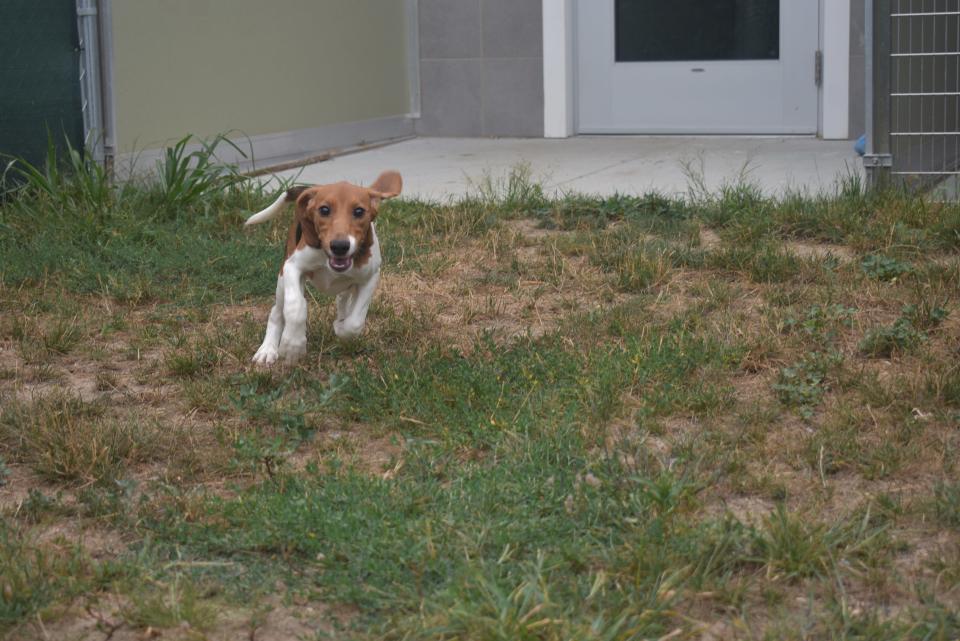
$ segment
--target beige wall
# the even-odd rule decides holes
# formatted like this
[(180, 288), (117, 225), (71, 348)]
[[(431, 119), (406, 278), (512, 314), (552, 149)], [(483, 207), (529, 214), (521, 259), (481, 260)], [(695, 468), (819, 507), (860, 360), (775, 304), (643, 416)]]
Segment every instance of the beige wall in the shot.
[(249, 136), (401, 115), (409, 111), (405, 3), (401, 0), (113, 0), (114, 76), (118, 150), (123, 152), (153, 148), (190, 133), (205, 137), (236, 128)]

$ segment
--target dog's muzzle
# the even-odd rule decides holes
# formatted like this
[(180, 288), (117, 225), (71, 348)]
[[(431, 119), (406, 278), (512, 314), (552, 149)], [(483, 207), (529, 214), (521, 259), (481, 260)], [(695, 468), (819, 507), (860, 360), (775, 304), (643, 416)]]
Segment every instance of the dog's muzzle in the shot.
[(353, 259), (349, 254), (352, 243), (346, 239), (337, 239), (330, 242), (330, 250), (333, 255), (329, 259), (329, 264), (332, 269), (337, 272), (343, 272), (349, 269), (352, 265)]

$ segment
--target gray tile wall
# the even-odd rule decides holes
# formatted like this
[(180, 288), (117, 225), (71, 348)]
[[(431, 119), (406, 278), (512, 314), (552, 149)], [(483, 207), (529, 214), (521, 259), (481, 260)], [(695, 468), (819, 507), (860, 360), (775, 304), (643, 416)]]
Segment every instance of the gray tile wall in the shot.
[[(419, 0), (421, 116), (416, 129), (422, 135), (455, 136), (543, 136), (542, 25), (541, 0)], [(853, 140), (865, 132), (864, 0), (851, 0), (849, 135)]]
[(455, 136), (543, 136), (542, 0), (419, 0), (421, 116), (416, 129), (422, 135)]
[(865, 133), (865, 49), (864, 45), (865, 25), (865, 5), (864, 0), (851, 0), (850, 66), (849, 79), (850, 84), (849, 105), (849, 135), (851, 139), (856, 139)]

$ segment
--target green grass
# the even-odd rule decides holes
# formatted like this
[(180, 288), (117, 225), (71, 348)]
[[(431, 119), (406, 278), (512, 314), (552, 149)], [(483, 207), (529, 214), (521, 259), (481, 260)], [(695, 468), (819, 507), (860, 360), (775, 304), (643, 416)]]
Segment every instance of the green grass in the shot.
[(274, 196), (215, 160), (216, 138), (191, 157), (183, 140), (161, 161), (162, 180), (113, 186), (78, 153), (22, 174), (25, 183), (0, 203), (0, 487), (0, 632), (14, 639), (63, 637), (72, 620), (142, 636), (155, 629), (189, 638), (278, 637), (282, 615), (298, 620), (303, 638), (455, 639), (694, 639), (730, 636), (763, 639), (948, 639), (957, 636), (960, 379), (955, 305), (959, 291), (960, 207), (897, 192), (867, 193), (851, 178), (830, 195), (770, 197), (744, 182), (711, 194), (695, 187), (688, 196), (548, 197), (524, 168), (482, 181), (472, 196), (442, 205), (401, 199), (385, 205), (377, 222), (385, 256), (384, 278), (362, 340), (343, 344), (332, 335), (332, 300), (309, 294), (308, 356), (298, 367), (263, 370), (250, 366), (271, 300), (286, 222), (243, 231), (242, 220)]
[(426, 432), (465, 447), (489, 448), (506, 439), (534, 437), (568, 423), (601, 427), (618, 414), (623, 394), (643, 395), (645, 407), (668, 412), (674, 406), (710, 405), (699, 398), (714, 389), (690, 378), (708, 369), (729, 367), (736, 363), (737, 350), (681, 332), (650, 335), (643, 340), (629, 340), (620, 345), (581, 345), (582, 349), (570, 349), (561, 335), (516, 343), (505, 350), (492, 343), (479, 342), (469, 353), (433, 351), (420, 355), (404, 355), (357, 370), (336, 400), (343, 413), (366, 424), (395, 430), (411, 419)]
[(935, 489), (935, 511), (937, 518), (944, 523), (953, 527), (960, 527), (960, 484), (956, 483), (939, 483)]
[[(189, 524), (172, 511), (160, 515), (154, 525), (158, 536), (201, 558), (239, 561), (273, 558), (290, 565), (319, 598), (354, 605), (374, 621), (386, 615), (397, 637), (402, 629), (415, 631), (425, 624), (415, 613), (428, 604), (427, 625), (507, 639), (535, 621), (527, 615), (543, 601), (560, 619), (549, 624), (560, 635), (586, 631), (600, 612), (618, 612), (646, 634), (665, 633), (671, 599), (663, 596), (665, 581), (674, 589), (684, 585), (704, 585), (742, 565), (752, 565), (748, 535), (725, 522), (697, 524), (684, 522), (697, 487), (691, 480), (669, 472), (627, 470), (609, 458), (590, 467), (590, 483), (579, 481), (587, 468), (578, 435), (566, 430), (496, 463), (463, 466), (455, 471), (437, 459), (436, 448), (426, 444), (413, 450), (402, 478), (391, 483), (346, 471), (333, 475), (316, 472), (255, 485), (233, 500), (203, 499), (204, 520)], [(589, 598), (599, 582), (625, 586)], [(517, 598), (516, 590), (549, 592), (529, 600)], [(723, 554), (742, 546), (741, 558)], [(603, 625), (614, 633), (615, 619)]]
[(0, 629), (9, 629), (52, 604), (62, 600), (69, 600), (84, 594), (94, 594), (125, 574), (121, 566), (109, 563), (103, 564), (92, 561), (77, 544), (62, 540), (51, 543), (39, 543), (27, 532), (4, 521), (0, 523), (0, 567), (4, 568), (0, 580)]
[(929, 338), (927, 332), (923, 329), (934, 329), (946, 319), (948, 314), (946, 310), (938, 305), (932, 306), (926, 305), (919, 308), (915, 305), (906, 305), (902, 310), (901, 316), (890, 325), (871, 329), (865, 335), (860, 344), (860, 350), (865, 354), (876, 357), (889, 357), (896, 353), (908, 351), (915, 348)]

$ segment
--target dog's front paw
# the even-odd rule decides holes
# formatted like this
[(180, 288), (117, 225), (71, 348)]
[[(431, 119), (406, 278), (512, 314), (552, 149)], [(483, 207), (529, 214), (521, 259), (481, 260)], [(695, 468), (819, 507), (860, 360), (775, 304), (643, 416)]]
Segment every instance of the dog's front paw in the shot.
[(291, 365), (296, 364), (306, 353), (306, 341), (281, 340), (279, 348), (279, 357), (283, 358), (287, 365)]
[(337, 337), (343, 340), (352, 340), (358, 338), (361, 334), (364, 327), (363, 323), (352, 322), (348, 320), (340, 321), (339, 320), (334, 322), (334, 331)]
[(255, 354), (252, 359), (255, 364), (268, 366), (274, 364), (277, 360), (279, 355), (277, 349), (272, 345), (262, 345)]

